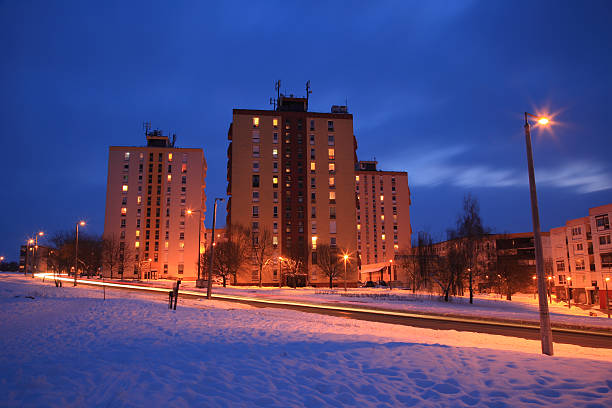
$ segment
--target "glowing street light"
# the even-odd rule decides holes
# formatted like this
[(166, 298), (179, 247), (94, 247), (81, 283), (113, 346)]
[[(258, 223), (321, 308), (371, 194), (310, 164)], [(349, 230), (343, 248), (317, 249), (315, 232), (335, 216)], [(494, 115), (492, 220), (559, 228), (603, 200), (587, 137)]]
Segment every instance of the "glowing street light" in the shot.
[(342, 257), (343, 258), (344, 266), (344, 287), (345, 293), (347, 290), (347, 261), (349, 257), (349, 255), (345, 253)]
[(571, 281), (571, 277), (568, 276), (566, 279), (566, 288), (568, 304), (568, 308), (571, 308), (570, 288), (569, 288)]
[(78, 244), (79, 230), (79, 226), (83, 227), (84, 225), (85, 227), (85, 221), (80, 220), (82, 221), (77, 222), (76, 225), (75, 247), (75, 262), (74, 281), (74, 285), (76, 288), (77, 284), (78, 264)]
[(282, 267), (282, 263), (285, 259), (281, 256), (278, 257), (279, 263), (279, 288), (283, 287), (282, 286), (282, 279), (283, 273), (282, 275), (283, 270)]
[(38, 249), (38, 239), (39, 235), (40, 237), (44, 236), (44, 232), (43, 231), (39, 231), (36, 235), (34, 241), (35, 246), (34, 247), (34, 263), (32, 271), (32, 278), (34, 278), (35, 271), (37, 270), (38, 260), (38, 255), (37, 257)]
[(540, 125), (547, 125), (549, 122), (548, 118), (536, 116), (525, 111), (525, 119), (524, 123), (529, 179), (534, 237), (534, 241), (536, 260), (536, 271), (538, 286), (540, 321), (540, 333), (542, 350), (543, 354), (553, 355), (553, 345), (551, 325), (548, 304), (546, 301), (546, 289), (544, 276), (543, 259), (543, 252), (540, 225), (534, 169), (532, 147), (530, 129), (529, 117), (535, 118)]

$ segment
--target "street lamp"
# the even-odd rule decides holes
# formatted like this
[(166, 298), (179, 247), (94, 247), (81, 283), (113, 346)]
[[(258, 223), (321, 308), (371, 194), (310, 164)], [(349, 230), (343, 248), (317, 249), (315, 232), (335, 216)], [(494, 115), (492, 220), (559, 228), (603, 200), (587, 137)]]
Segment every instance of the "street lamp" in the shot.
[(201, 209), (199, 210), (187, 210), (187, 214), (190, 215), (194, 213), (198, 213), (199, 216), (198, 221), (198, 260), (197, 262), (198, 268), (196, 286), (200, 288), (200, 282), (201, 276), (200, 278), (201, 264), (201, 226), (202, 222), (201, 215)]
[(532, 277), (534, 289), (534, 300), (536, 297), (536, 293), (537, 289), (536, 280), (537, 279), (536, 275), (533, 275)]
[(344, 270), (344, 287), (345, 293), (347, 290), (347, 261), (349, 257), (347, 253), (343, 254)]
[(224, 201), (224, 198), (215, 198), (214, 203), (213, 218), (211, 240), (211, 251), (210, 256), (208, 276), (207, 289), (207, 299), (211, 299), (212, 289), (212, 276), (214, 257), (214, 250), (215, 226), (216, 222), (217, 202), (220, 201)]
[(279, 268), (280, 266), (279, 273), (279, 288), (282, 288), (282, 263), (284, 259), (284, 258), (280, 256), (278, 257), (279, 263)]
[(524, 124), (529, 178), (532, 216), (534, 235), (534, 241), (536, 260), (536, 271), (538, 286), (540, 321), (540, 329), (542, 353), (548, 355), (553, 355), (553, 345), (551, 325), (548, 304), (545, 297), (546, 292), (543, 263), (543, 253), (540, 226), (534, 170), (532, 147), (531, 141), (529, 117), (535, 118), (540, 125), (547, 125), (550, 121), (546, 118), (533, 115), (529, 113), (525, 112), (525, 120)]
[(610, 318), (610, 306), (609, 299), (608, 284), (609, 280), (610, 282), (610, 277), (606, 277), (604, 281), (605, 282), (606, 294), (606, 306), (608, 318)]
[(41, 238), (44, 234), (44, 231), (40, 231), (36, 234), (34, 242), (35, 243), (34, 250), (34, 263), (32, 271), (32, 279), (34, 276), (36, 270), (37, 272), (38, 260), (38, 237), (41, 236)]
[(74, 286), (77, 286), (78, 263), (78, 244), (79, 230), (79, 226), (85, 226), (85, 221), (80, 221), (76, 223), (76, 227), (75, 246), (75, 257)]
[(571, 281), (571, 277), (568, 276), (566, 279), (566, 288), (568, 304), (568, 308), (571, 308), (570, 288), (569, 288)]
[(389, 262), (390, 263), (389, 270), (389, 289), (392, 290), (392, 267), (393, 259), (390, 259)]
[(31, 247), (30, 249), (30, 245), (34, 243), (34, 240), (32, 239), (28, 239), (26, 242), (26, 250), (24, 266), (24, 277), (27, 276), (27, 271), (29, 260), (30, 255), (29, 254)]

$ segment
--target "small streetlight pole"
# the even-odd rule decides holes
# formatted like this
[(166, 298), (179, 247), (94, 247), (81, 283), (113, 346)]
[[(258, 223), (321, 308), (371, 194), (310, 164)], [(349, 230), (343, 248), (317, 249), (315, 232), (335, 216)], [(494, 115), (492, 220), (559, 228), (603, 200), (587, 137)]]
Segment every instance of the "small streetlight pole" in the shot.
[(38, 237), (41, 236), (41, 238), (44, 234), (45, 233), (41, 231), (36, 234), (35, 238), (34, 255), (33, 253), (34, 260), (34, 264), (32, 270), (32, 278), (33, 278), (36, 271), (37, 271), (37, 267), (39, 262), (38, 257)]
[[(186, 214), (190, 215), (194, 213), (198, 213), (198, 243), (197, 254), (198, 252), (197, 269), (198, 267), (197, 276), (196, 287), (199, 287), (201, 278), (201, 252), (200, 254), (201, 246), (201, 226), (202, 222), (201, 215), (201, 209), (199, 210), (188, 210)], [(213, 232), (214, 234), (214, 229)]]
[(348, 254), (344, 254), (343, 256), (344, 266), (344, 287), (345, 293), (347, 290), (347, 266)]
[(536, 281), (536, 277), (537, 279), (536, 275), (533, 275), (532, 277), (534, 289), (534, 299), (536, 298), (537, 286)]
[(278, 258), (279, 262), (279, 288), (282, 288), (282, 271), (283, 273), (282, 267), (282, 263), (283, 259), (280, 255)]
[(553, 355), (553, 343), (549, 309), (546, 300), (546, 288), (544, 274), (543, 253), (539, 215), (533, 160), (532, 145), (531, 141), (529, 117), (533, 117), (538, 119), (538, 123), (545, 125), (549, 123), (548, 119), (539, 117), (525, 112), (525, 120), (524, 125), (529, 179), (534, 241), (536, 260), (536, 271), (538, 287), (540, 320), (540, 330), (542, 353), (548, 355)]
[(570, 289), (571, 277), (568, 276), (566, 280), (566, 290), (567, 294), (568, 308), (571, 308), (571, 306)]
[(74, 285), (72, 286), (77, 286), (78, 263), (78, 244), (79, 230), (79, 226), (84, 226), (86, 222), (82, 221), (80, 221), (76, 223), (76, 227), (75, 246), (75, 262), (74, 281)]
[(28, 239), (26, 242), (26, 252), (24, 266), (24, 277), (28, 276), (27, 275), (28, 266), (29, 262), (30, 254), (29, 256), (30, 246), (33, 242), (34, 244), (34, 240), (32, 239)]
[(213, 219), (212, 228), (211, 249), (209, 264), (208, 276), (207, 289), (207, 299), (211, 299), (212, 289), (212, 276), (214, 260), (214, 250), (215, 228), (216, 221), (217, 203), (219, 201), (224, 201), (224, 198), (215, 198), (214, 202)]
[(610, 305), (609, 298), (608, 285), (608, 281), (610, 281), (610, 277), (607, 277), (604, 279), (606, 291), (606, 303), (607, 315), (609, 319), (610, 317)]

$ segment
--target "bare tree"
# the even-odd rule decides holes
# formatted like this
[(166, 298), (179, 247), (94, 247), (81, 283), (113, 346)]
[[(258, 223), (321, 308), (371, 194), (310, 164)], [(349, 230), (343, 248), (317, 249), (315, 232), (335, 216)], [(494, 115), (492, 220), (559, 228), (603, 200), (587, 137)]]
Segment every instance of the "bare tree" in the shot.
[(269, 229), (265, 227), (259, 231), (252, 231), (252, 238), (253, 246), (252, 251), (253, 255), (253, 259), (258, 268), (259, 278), (259, 287), (262, 287), (262, 276), (264, 267), (273, 261), (273, 243), (272, 234)]
[(317, 250), (316, 248), (317, 258), (317, 263), (323, 272), (329, 279), (330, 288), (333, 288), (333, 279), (338, 278), (342, 271), (340, 259), (338, 255), (338, 248), (333, 248), (328, 244), (317, 244)]
[(456, 228), (453, 234), (455, 238), (459, 239), (461, 250), (465, 259), (466, 268), (459, 274), (457, 283), (461, 288), (462, 292), (463, 282), (462, 276), (467, 272), (468, 276), (468, 285), (469, 289), (470, 303), (473, 303), (473, 277), (477, 270), (479, 265), (477, 261), (478, 257), (478, 252), (484, 239), (485, 235), (489, 233), (489, 229), (484, 227), (480, 215), (480, 210), (478, 200), (469, 193), (463, 200), (463, 212), (457, 217)]
[[(113, 279), (113, 273), (119, 265), (121, 256), (120, 244), (114, 233), (112, 235), (103, 238), (102, 251), (102, 255), (103, 265), (107, 267), (109, 271), (110, 275), (110, 279)], [(122, 277), (123, 279), (123, 272)]]
[(234, 286), (237, 282), (237, 274), (241, 267), (251, 260), (252, 250), (252, 238), (250, 229), (239, 224), (228, 225), (228, 240), (215, 246), (215, 261), (212, 273), (217, 271), (218, 275), (223, 277), (225, 282), (226, 277), (232, 277)]
[(120, 243), (120, 251), (118, 263), (118, 270), (122, 280), (124, 279), (124, 275), (125, 271), (129, 270), (130, 266), (134, 265), (135, 254), (133, 249), (133, 243), (132, 245), (128, 242), (122, 247)]
[[(444, 301), (449, 302), (449, 295), (457, 293), (457, 282), (462, 273), (465, 268), (465, 255), (459, 243), (455, 240), (447, 243), (446, 254), (443, 256), (437, 258), (437, 264), (433, 269), (434, 272), (431, 275), (432, 280), (438, 284), (444, 296)], [(433, 259), (429, 261), (433, 262)]]

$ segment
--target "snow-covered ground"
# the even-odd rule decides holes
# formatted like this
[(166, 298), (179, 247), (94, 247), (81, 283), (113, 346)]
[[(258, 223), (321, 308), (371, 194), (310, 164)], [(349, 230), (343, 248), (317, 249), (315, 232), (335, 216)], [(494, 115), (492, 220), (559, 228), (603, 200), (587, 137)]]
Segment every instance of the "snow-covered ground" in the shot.
[(612, 351), (555, 344), (555, 357), (541, 356), (539, 342), (493, 335), (413, 328), (276, 309), (258, 308), (214, 300), (179, 300), (178, 311), (169, 311), (165, 298), (160, 295), (108, 290), (104, 301), (102, 288), (56, 288), (52, 283), (0, 273), (0, 406), (151, 406), (288, 407), (355, 406), (388, 407), (402, 406), (489, 407), (544, 406), (575, 407), (612, 407)]
[[(412, 312), (509, 320), (539, 323), (539, 312), (537, 300), (530, 294), (515, 294), (512, 301), (501, 300), (498, 295), (478, 295), (470, 305), (467, 297), (453, 297), (450, 302), (443, 302), (440, 296), (427, 294), (413, 294), (410, 290), (367, 288), (351, 288), (345, 293), (343, 289), (303, 288), (243, 287), (228, 287), (224, 288), (215, 286), (212, 293), (221, 294), (269, 298), (317, 303), (338, 303)], [(584, 309), (574, 305), (570, 308), (563, 302), (553, 302), (549, 306), (552, 324), (582, 327), (608, 328), (612, 330), (612, 319), (597, 309)], [(171, 287), (172, 281), (157, 280), (146, 282), (151, 285)], [(183, 282), (181, 288), (194, 290), (194, 282)], [(589, 316), (590, 311), (597, 316)]]

